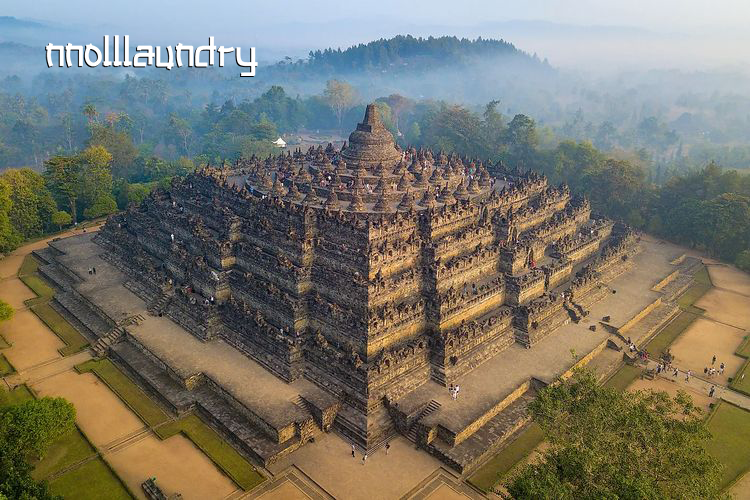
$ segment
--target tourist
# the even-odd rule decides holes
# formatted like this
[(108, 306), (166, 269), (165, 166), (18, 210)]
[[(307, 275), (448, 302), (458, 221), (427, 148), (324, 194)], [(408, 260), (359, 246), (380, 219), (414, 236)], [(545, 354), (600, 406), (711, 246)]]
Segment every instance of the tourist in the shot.
[(714, 355), (712, 359), (712, 365), (714, 365), (717, 358), (716, 359), (716, 355)]
[(707, 375), (709, 370), (708, 367), (705, 367), (704, 370), (704, 375)]
[(88, 268), (88, 273), (89, 275), (93, 274), (92, 269), (93, 268)]
[(709, 397), (713, 397), (715, 392), (715, 386), (712, 385), (708, 393)]
[(719, 373), (720, 375), (724, 375), (723, 374), (725, 368), (725, 364), (723, 362), (720, 364)]
[(387, 442), (385, 445), (385, 452), (387, 456), (390, 448), (390, 444)]
[(458, 399), (457, 398), (460, 388), (457, 384), (454, 389), (455, 393), (455, 395), (454, 399)]
[(679, 371), (678, 368), (675, 368), (673, 374), (673, 378), (676, 379), (678, 375)]
[(690, 382), (689, 381), (692, 374), (692, 371), (690, 370), (689, 369), (686, 373), (686, 382)]
[(354, 444), (352, 444), (351, 447), (351, 454), (352, 458), (355, 458), (356, 456), (356, 449)]
[(96, 268), (94, 267), (92, 267), (93, 274), (96, 275)]
[(369, 454), (365, 453), (362, 458), (362, 465), (365, 465), (366, 461), (368, 457), (368, 455)]

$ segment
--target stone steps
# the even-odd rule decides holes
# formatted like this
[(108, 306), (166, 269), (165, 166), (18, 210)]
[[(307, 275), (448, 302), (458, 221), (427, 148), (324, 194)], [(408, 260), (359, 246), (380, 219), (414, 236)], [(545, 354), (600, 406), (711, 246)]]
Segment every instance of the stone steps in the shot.
[(89, 307), (74, 296), (73, 292), (63, 291), (55, 294), (54, 301), (76, 318), (91, 332), (97, 337), (102, 337), (106, 335), (111, 331), (113, 326), (108, 323)]
[(509, 438), (521, 427), (529, 421), (529, 417), (527, 409), (529, 404), (536, 396), (536, 391), (531, 389), (518, 398), (506, 408), (490, 419), (481, 427), (469, 437), (454, 447), (437, 438), (426, 446), (426, 450), (444, 463), (462, 474), (472, 470), (482, 463), (487, 456), (496, 452), (507, 443)]
[(97, 358), (102, 358), (106, 356), (109, 347), (122, 340), (125, 335), (125, 330), (121, 327), (117, 326), (110, 333), (105, 336), (98, 339), (96, 343), (91, 346), (92, 355)]
[(435, 400), (431, 400), (429, 404), (425, 407), (415, 419), (408, 431), (406, 435), (408, 439), (416, 444), (418, 443), (418, 435), (419, 421), (438, 410), (441, 406), (441, 404)]
[(256, 425), (236, 410), (222, 397), (205, 384), (190, 391), (179, 384), (163, 370), (151, 361), (130, 342), (120, 342), (113, 346), (111, 350), (119, 364), (124, 364), (128, 373), (135, 375), (135, 379), (140, 385), (145, 386), (146, 392), (155, 396), (180, 415), (195, 409), (214, 429), (231, 442), (247, 457), (265, 466), (272, 463), (282, 456), (292, 451), (301, 445), (297, 437), (280, 444), (273, 441)]
[(70, 290), (73, 284), (80, 283), (80, 279), (76, 276), (75, 277), (53, 262), (52, 264), (44, 264), (39, 266), (39, 274), (52, 284), (57, 290)]

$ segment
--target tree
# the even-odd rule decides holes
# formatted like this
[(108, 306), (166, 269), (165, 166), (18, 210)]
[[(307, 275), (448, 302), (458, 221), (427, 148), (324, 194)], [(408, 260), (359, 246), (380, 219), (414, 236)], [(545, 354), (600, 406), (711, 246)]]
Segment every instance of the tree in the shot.
[(5, 253), (9, 252), (16, 248), (21, 243), (22, 237), (13, 227), (10, 220), (9, 213), (12, 207), (11, 188), (6, 180), (0, 177), (0, 252)]
[(181, 118), (174, 114), (172, 114), (170, 118), (169, 125), (173, 132), (182, 139), (182, 144), (184, 152), (189, 155), (190, 151), (190, 144), (189, 140), (193, 133), (189, 123), (185, 119)]
[(750, 273), (750, 250), (744, 250), (738, 254), (735, 260), (735, 263), (738, 268)]
[(44, 174), (47, 185), (52, 192), (66, 202), (73, 220), (73, 224), (77, 222), (77, 202), (80, 195), (82, 180), (82, 166), (75, 155), (71, 156), (58, 155), (51, 158), (45, 162), (45, 172)]
[[(90, 146), (98, 145), (104, 147), (112, 156), (112, 172), (115, 177), (129, 178), (133, 173), (134, 161), (138, 154), (138, 150), (133, 143), (129, 133), (117, 129), (113, 126), (107, 126), (99, 124), (94, 124), (89, 127), (91, 132), (91, 136), (87, 143)], [(119, 121), (121, 114), (115, 115)]]
[(508, 125), (506, 132), (506, 139), (509, 149), (509, 159), (512, 165), (516, 166), (520, 169), (526, 169), (531, 168), (534, 160), (538, 141), (534, 120), (522, 114), (516, 114)]
[(97, 209), (87, 213), (98, 213), (105, 208), (111, 206), (106, 197), (112, 198), (112, 176), (110, 168), (112, 156), (103, 146), (93, 145), (74, 156), (54, 156), (45, 163), (45, 180), (51, 192), (66, 203), (74, 223), (77, 222), (78, 208), (78, 202), (81, 201), (83, 206), (87, 208), (98, 203)]
[(87, 119), (90, 124), (96, 123), (98, 120), (99, 113), (98, 113), (94, 104), (89, 102), (84, 105), (82, 110)]
[(51, 215), (51, 221), (54, 225), (58, 227), (58, 230), (62, 230), (62, 227), (70, 225), (72, 222), (72, 217), (68, 212), (64, 211), (58, 211)]
[(352, 107), (355, 101), (355, 95), (354, 88), (348, 83), (334, 79), (327, 82), (325, 87), (324, 94), (327, 103), (336, 116), (338, 123), (339, 130), (341, 130), (343, 114)]
[(49, 226), (51, 215), (57, 210), (57, 206), (41, 175), (29, 168), (5, 170), (1, 175), (11, 188), (11, 195), (12, 206), (8, 213), (14, 229), (25, 239), (41, 236)]
[(91, 206), (84, 210), (85, 217), (91, 219), (114, 213), (117, 211), (117, 203), (111, 194), (100, 194), (94, 201)]
[(532, 416), (541, 427), (550, 446), (540, 462), (527, 465), (506, 485), (511, 498), (570, 499), (628, 498), (712, 498), (718, 494), (721, 464), (707, 453), (704, 445), (710, 436), (700, 410), (694, 406), (689, 396), (681, 391), (673, 399), (667, 393), (649, 391), (625, 392), (599, 385), (593, 371), (579, 368), (570, 379), (543, 389), (529, 407)]
[(34, 399), (15, 405), (0, 408), (0, 497), (31, 499), (48, 499), (57, 498), (48, 491), (46, 482), (42, 481), (37, 482), (31, 476), (32, 466), (29, 462), (29, 458), (41, 458), (51, 443), (74, 429), (75, 409), (73, 405), (61, 398), (46, 398)]
[(398, 94), (390, 94), (385, 100), (391, 110), (394, 124), (397, 136), (401, 137), (400, 124), (400, 118), (403, 112), (409, 108), (413, 107), (413, 102), (409, 99)]

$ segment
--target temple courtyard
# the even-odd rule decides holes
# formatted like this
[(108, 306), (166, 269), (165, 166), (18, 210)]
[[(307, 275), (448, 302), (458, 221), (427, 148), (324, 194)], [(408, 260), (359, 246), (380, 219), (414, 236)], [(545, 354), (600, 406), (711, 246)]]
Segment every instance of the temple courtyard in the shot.
[[(46, 245), (42, 241), (21, 248), (0, 262), (1, 297), (17, 309), (14, 319), (0, 326), (0, 332), (10, 346), (0, 351), (17, 372), (4, 377), (4, 391), (24, 383), (37, 396), (62, 396), (74, 403), (77, 410), (77, 425), (94, 451), (48, 476), (53, 486), (66, 486), (65, 478), (77, 479), (76, 473), (101, 460), (116, 478), (111, 483), (102, 482), (104, 488), (120, 485), (126, 496), (145, 498), (139, 484), (148, 477), (156, 477), (165, 494), (179, 492), (186, 498), (418, 498), (441, 499), (478, 498), (484, 495), (463, 481), (462, 477), (403, 437), (391, 438), (387, 455), (383, 447), (370, 454), (364, 463), (360, 448), (352, 459), (350, 441), (335, 432), (324, 434), (266, 468), (257, 468), (266, 481), (246, 491), (181, 432), (165, 439), (123, 398), (92, 372), (80, 373), (74, 368), (91, 359), (87, 349), (64, 357), (58, 351), (66, 346), (24, 302), (37, 296), (15, 275), (27, 254)], [(569, 322), (530, 350), (514, 346), (468, 375), (455, 402), (442, 386), (428, 384), (423, 390), (433, 392), (445, 415), (458, 422), (474, 418), (484, 405), (498, 400), (531, 376), (548, 382), (563, 374), (574, 363), (592, 353), (590, 364), (604, 373), (620, 364), (621, 352), (598, 348), (611, 337), (599, 321), (609, 315), (608, 325), (619, 329), (657, 300), (664, 292), (652, 289), (673, 270), (684, 249), (645, 237), (632, 270), (610, 283), (607, 297), (591, 307), (590, 315), (577, 324)], [(671, 348), (680, 369), (691, 369), (697, 377), (694, 387), (686, 387), (698, 405), (706, 409), (722, 395), (721, 391), (711, 400), (705, 393), (705, 383), (723, 385), (743, 366), (744, 358), (735, 355), (749, 327), (750, 278), (730, 267), (709, 262), (708, 268), (714, 287), (693, 305), (706, 310), (676, 340)], [(272, 410), (274, 395), (287, 403), (296, 392), (247, 358), (235, 360), (247, 374), (234, 382), (235, 370), (226, 370), (219, 361), (231, 352), (223, 343), (201, 343), (168, 319), (146, 315), (130, 332), (184, 373), (208, 372), (249, 399), (266, 398)], [(98, 279), (87, 287), (96, 303), (124, 316), (146, 313), (145, 304), (122, 286), (117, 270), (81, 252), (71, 257), (70, 265), (85, 268), (96, 261)], [(633, 381), (630, 390), (655, 389), (674, 393), (682, 384), (663, 378)], [(703, 370), (714, 354), (726, 367), (724, 375), (702, 380)], [(649, 314), (628, 328), (633, 337), (653, 334)], [(116, 498), (112, 491), (96, 491), (96, 484), (87, 490), (90, 498)], [(746, 477), (736, 483), (731, 491), (743, 499)], [(89, 234), (69, 244), (88, 245)]]

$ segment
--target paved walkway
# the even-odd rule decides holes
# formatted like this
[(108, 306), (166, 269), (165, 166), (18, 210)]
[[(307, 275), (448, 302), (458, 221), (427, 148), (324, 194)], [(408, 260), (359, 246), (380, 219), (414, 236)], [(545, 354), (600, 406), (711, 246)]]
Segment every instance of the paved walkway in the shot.
[[(712, 380), (695, 375), (691, 375), (688, 382), (685, 370), (680, 370), (676, 378), (671, 374), (674, 372), (665, 372), (657, 376), (674, 382), (679, 385), (684, 386), (708, 395), (711, 387), (714, 386), (715, 390), (714, 396), (744, 409), (750, 410), (750, 397), (746, 396), (727, 387), (711, 381)], [(658, 363), (654, 361), (648, 361), (647, 368), (656, 370)]]

